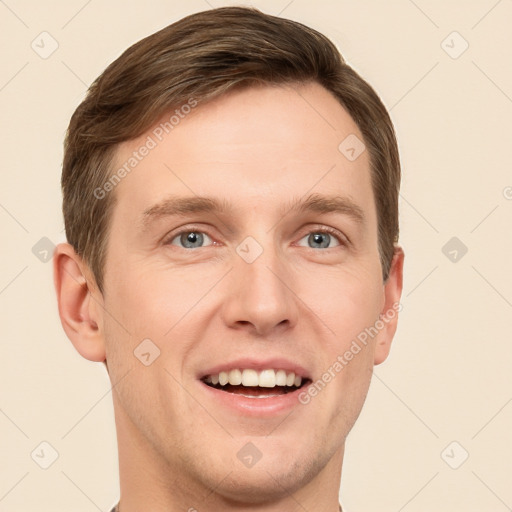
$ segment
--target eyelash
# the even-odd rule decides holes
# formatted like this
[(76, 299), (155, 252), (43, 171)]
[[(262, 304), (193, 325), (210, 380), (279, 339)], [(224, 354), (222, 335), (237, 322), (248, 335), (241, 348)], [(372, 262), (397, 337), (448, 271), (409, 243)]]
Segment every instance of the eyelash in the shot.
[[(306, 234), (302, 236), (299, 240), (302, 240), (306, 236), (313, 233), (326, 233), (334, 236), (341, 246), (348, 246), (350, 242), (342, 233), (335, 229), (325, 226), (321, 228), (309, 230)], [(185, 233), (189, 233), (193, 232), (197, 233), (206, 234), (213, 240), (213, 237), (206, 231), (202, 228), (192, 225), (172, 234), (164, 239), (163, 244), (166, 245), (175, 245), (170, 243), (181, 235)], [(334, 249), (337, 247), (330, 247), (326, 249), (320, 249), (323, 251), (330, 249)], [(190, 250), (192, 249), (182, 248), (186, 250)], [(310, 249), (314, 249), (315, 248), (307, 247)]]

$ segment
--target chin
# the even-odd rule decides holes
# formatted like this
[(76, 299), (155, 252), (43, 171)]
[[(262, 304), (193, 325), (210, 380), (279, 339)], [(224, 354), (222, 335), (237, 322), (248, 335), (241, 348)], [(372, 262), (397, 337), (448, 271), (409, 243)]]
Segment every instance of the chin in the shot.
[(325, 464), (319, 457), (316, 461), (300, 459), (289, 460), (282, 456), (276, 455), (265, 460), (263, 456), (253, 467), (245, 468), (237, 458), (232, 463), (221, 466), (214, 474), (202, 475), (202, 479), (207, 481), (207, 487), (214, 488), (217, 496), (227, 504), (234, 507), (246, 504), (262, 505), (268, 502), (276, 502), (287, 499), (290, 495), (306, 485), (315, 478)]
[(268, 468), (255, 469), (232, 472), (224, 481), (217, 491), (229, 503), (233, 505), (245, 503), (260, 504), (267, 502), (275, 502), (288, 497), (292, 493), (301, 488), (305, 479), (305, 474), (300, 475), (296, 472), (289, 474), (289, 470), (281, 468), (276, 471), (276, 467)]

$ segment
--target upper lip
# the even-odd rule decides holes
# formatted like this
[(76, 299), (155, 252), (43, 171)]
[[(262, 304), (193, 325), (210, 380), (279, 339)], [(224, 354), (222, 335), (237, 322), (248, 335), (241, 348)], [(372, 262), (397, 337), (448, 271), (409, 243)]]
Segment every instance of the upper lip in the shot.
[(302, 365), (284, 358), (261, 359), (249, 358), (242, 358), (217, 364), (202, 372), (199, 378), (202, 379), (208, 376), (218, 374), (222, 371), (229, 371), (235, 369), (253, 369), (257, 371), (262, 371), (267, 369), (282, 370), (289, 372), (294, 372), (296, 376), (300, 376), (304, 379), (310, 379), (310, 374)]

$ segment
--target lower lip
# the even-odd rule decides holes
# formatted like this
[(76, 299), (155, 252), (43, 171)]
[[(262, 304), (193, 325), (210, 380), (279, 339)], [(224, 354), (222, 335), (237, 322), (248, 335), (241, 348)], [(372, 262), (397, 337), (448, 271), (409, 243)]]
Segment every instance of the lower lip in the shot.
[(253, 397), (247, 397), (240, 394), (227, 392), (210, 386), (200, 381), (200, 384), (203, 388), (213, 400), (223, 406), (243, 415), (257, 417), (270, 416), (289, 411), (294, 407), (301, 405), (298, 399), (299, 394), (303, 391), (304, 386), (294, 391), (283, 394), (265, 398)]

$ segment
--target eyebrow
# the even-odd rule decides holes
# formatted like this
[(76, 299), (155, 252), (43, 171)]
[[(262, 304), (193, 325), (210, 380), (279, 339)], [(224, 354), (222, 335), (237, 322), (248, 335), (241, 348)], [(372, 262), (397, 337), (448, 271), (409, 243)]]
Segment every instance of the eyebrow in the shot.
[[(173, 216), (181, 216), (192, 213), (205, 213), (222, 214), (233, 210), (233, 206), (227, 201), (205, 196), (189, 196), (185, 197), (171, 196), (143, 211), (143, 223), (146, 227), (151, 221), (162, 217)], [(281, 209), (280, 213), (282, 217), (292, 212), (299, 213), (314, 212), (322, 214), (335, 213), (346, 215), (360, 225), (365, 224), (365, 217), (363, 209), (354, 202), (351, 198), (333, 195), (311, 194), (305, 198), (293, 199)]]

